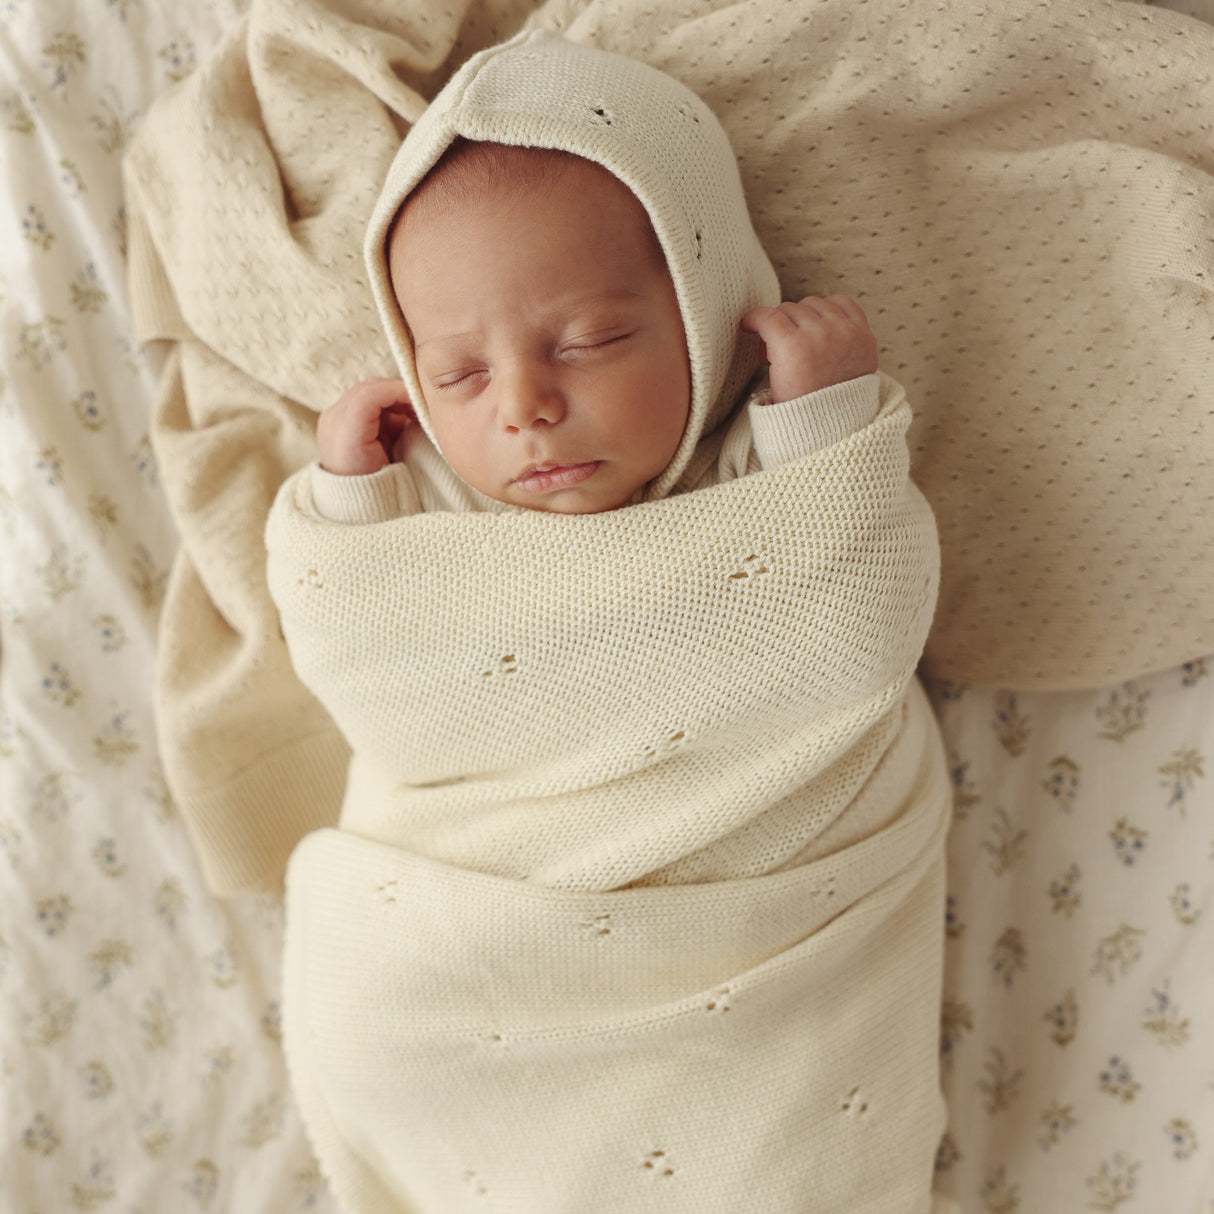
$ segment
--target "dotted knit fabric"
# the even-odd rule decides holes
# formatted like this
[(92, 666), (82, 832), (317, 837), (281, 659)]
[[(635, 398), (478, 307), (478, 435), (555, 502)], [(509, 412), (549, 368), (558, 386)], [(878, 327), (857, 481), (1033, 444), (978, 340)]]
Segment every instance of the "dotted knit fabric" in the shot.
[[(928, 14), (907, 1), (657, 6), (636, 0), (544, 5), (532, 20), (657, 66), (687, 83), (723, 121), (738, 156), (752, 216), (786, 293), (843, 291), (859, 297), (881, 338), (883, 368), (909, 388), (913, 469), (939, 520), (943, 561), (940, 607), (926, 650), (929, 672), (969, 682), (1036, 689), (1101, 685), (1214, 650), (1211, 520), (1212, 165), (1214, 31), (1182, 15), (1106, 0), (1017, 0), (995, 7), (971, 0)], [(255, 0), (249, 20), (207, 65), (150, 111), (126, 162), (133, 304), (142, 335), (179, 341), (152, 436), (184, 544), (161, 626), (160, 728), (169, 783), (191, 819), (215, 886), (276, 885), (287, 849), (303, 830), (334, 815), (345, 761), (344, 745), (290, 674), (261, 572), (260, 523), (282, 478), (312, 455), (312, 416), (357, 378), (393, 371), (358, 254), (362, 232), (403, 130), (467, 56), (516, 32), (533, 6), (524, 0), (436, 7), (333, 0), (301, 10), (286, 0)], [(286, 829), (253, 828), (241, 807), (252, 796)], [(300, 818), (297, 778), (320, 807)]]
[(437, 513), (354, 527), (327, 522), (314, 511), (306, 470), (284, 485), (267, 530), (270, 584), (296, 670), (340, 726), (355, 755), (342, 825), (356, 833), (469, 868), (566, 889), (612, 889), (630, 885), (732, 879), (770, 872), (825, 852), (818, 838), (839, 817), (831, 836), (854, 838), (889, 818), (898, 801), (876, 793), (868, 825), (842, 821), (902, 729), (900, 701), (920, 654), (936, 590), (936, 539), (925, 501), (906, 482), (906, 400), (895, 394), (886, 412), (858, 434), (792, 465), (646, 505), (598, 515)]
[(498, 1205), (546, 1214), (635, 1210), (797, 1213), (810, 1189), (823, 1213), (870, 1208), (926, 1214), (942, 1118), (936, 1049), (942, 954), (942, 839), (951, 801), (944, 752), (914, 671), (936, 593), (936, 545), (928, 506), (907, 480), (906, 399), (895, 393), (891, 406), (860, 432), (801, 461), (697, 491), (594, 516), (440, 512), (358, 527), (332, 523), (315, 513), (307, 470), (285, 483), (268, 520), (269, 582), (299, 675), (334, 716), (354, 751), (340, 828), (311, 835), (294, 853), (288, 875), (283, 1039), (301, 1109), (326, 1176), (353, 1211), (457, 1209), (468, 1172)]
[[(580, 40), (636, 56), (685, 81), (722, 120), (738, 155), (752, 215), (787, 293), (845, 291), (861, 299), (883, 343), (883, 368), (906, 384), (913, 404), (912, 467), (939, 520), (943, 561), (940, 605), (925, 656), (929, 672), (965, 681), (1037, 688), (1099, 685), (1211, 650), (1211, 356), (1213, 33), (1185, 16), (1110, 1), (950, 5), (946, 20), (929, 21), (906, 1), (669, 8), (619, 1), (544, 7), (535, 18)], [(231, 822), (249, 778), (287, 814), (284, 782), (303, 765), (333, 813), (343, 748), (289, 674), (259, 571), (258, 524), (281, 477), (310, 457), (310, 411), (331, 402), (353, 379), (393, 369), (357, 255), (364, 225), (400, 138), (400, 120), (414, 121), (454, 64), (518, 29), (530, 5), (520, 2), (416, 12), (391, 3), (314, 6), (305, 21), (285, 0), (254, 2), (246, 32), (150, 114), (127, 160), (133, 302), (143, 335), (186, 339), (153, 436), (183, 537), (182, 563), (162, 623), (161, 725), (170, 782), (195, 822), (217, 885), (274, 882), (286, 852)], [(293, 725), (273, 743), (279, 766), (267, 780), (259, 727), (304, 717), (313, 744), (292, 748)]]
[[(757, 229), (789, 296), (843, 292), (859, 297), (882, 343), (883, 368), (906, 385), (915, 410), (914, 473), (940, 521), (944, 562), (941, 601), (924, 666), (932, 675), (1003, 687), (1048, 689), (1093, 686), (1179, 663), (1214, 647), (1214, 535), (1209, 524), (1214, 492), (1214, 30), (1177, 14), (1120, 3), (947, 4), (926, 12), (912, 0), (839, 0), (815, 5), (756, 3), (674, 20), (645, 44), (644, 58), (683, 80), (720, 115), (738, 153)], [(619, 12), (591, 7), (570, 26), (572, 36), (619, 47)]]

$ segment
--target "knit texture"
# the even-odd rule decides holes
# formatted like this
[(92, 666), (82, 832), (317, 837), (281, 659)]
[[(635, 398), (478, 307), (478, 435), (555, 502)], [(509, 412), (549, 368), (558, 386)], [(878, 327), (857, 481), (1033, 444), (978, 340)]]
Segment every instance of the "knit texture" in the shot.
[(307, 477), (292, 477), (278, 498), (267, 533), (270, 585), (297, 672), (334, 717), (354, 752), (342, 827), (464, 867), (572, 890), (739, 878), (794, 864), (833, 820), (841, 816), (898, 728), (901, 696), (915, 669), (934, 603), (938, 560), (930, 510), (906, 479), (905, 429), (911, 415), (903, 393), (890, 384), (882, 414), (864, 431), (799, 462), (657, 503), (589, 516), (439, 513), (355, 528), (331, 523), (314, 510)]
[[(783, 467), (601, 515), (441, 512), (355, 527), (318, 515), (306, 474), (289, 479), (269, 516), (269, 581), (298, 673), (336, 719), (354, 752), (339, 831), (316, 832), (295, 851), (288, 874), (283, 1036), (301, 1108), (325, 1172), (351, 1210), (440, 1212), (460, 1207), (469, 1177), (503, 1207), (534, 1211), (800, 1212), (810, 1191), (817, 1211), (925, 1212), (943, 1114), (935, 1059), (942, 939), (942, 842), (951, 799), (943, 748), (914, 671), (935, 603), (938, 558), (929, 506), (908, 480), (906, 395), (887, 380), (881, 413), (859, 433)], [(655, 1192), (643, 1164), (665, 1156), (678, 1170)]]
[[(940, 602), (924, 659), (933, 676), (1022, 688), (1097, 687), (1214, 650), (1214, 510), (1210, 510), (1214, 225), (1214, 32), (1179, 14), (1107, 0), (961, 0), (931, 22), (906, 0), (654, 5), (645, 0), (401, 4), (391, 0), (257, 0), (214, 58), (148, 112), (126, 160), (132, 302), (142, 336), (176, 342), (151, 435), (183, 543), (161, 618), (158, 717), (166, 777), (197, 838), (211, 884), (224, 890), (280, 884), (284, 852), (297, 837), (298, 788), (269, 796), (258, 774), (268, 762), (293, 771), (326, 729), (339, 756), (341, 739), (289, 670), (263, 574), (262, 521), (283, 478), (315, 456), (314, 414), (363, 376), (394, 373), (358, 248), (403, 133), (462, 62), (531, 22), (648, 62), (688, 84), (721, 120), (737, 154), (754, 224), (787, 296), (841, 291), (859, 298), (882, 342), (882, 369), (906, 385), (916, 411), (909, 434), (913, 472), (939, 520), (943, 558)], [(334, 822), (345, 768), (338, 760), (310, 780), (312, 823)], [(281, 825), (276, 847), (240, 825), (256, 818)]]

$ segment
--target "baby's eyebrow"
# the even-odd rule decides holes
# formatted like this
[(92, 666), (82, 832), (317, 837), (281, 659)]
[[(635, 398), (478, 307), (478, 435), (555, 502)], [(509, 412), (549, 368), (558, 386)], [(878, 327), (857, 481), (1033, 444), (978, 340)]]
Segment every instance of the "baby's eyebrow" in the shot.
[(458, 333), (444, 334), (431, 338), (419, 343), (415, 341), (414, 346), (415, 351), (421, 350), (424, 346), (433, 344), (436, 342), (449, 342), (477, 336), (474, 331), (467, 331)]

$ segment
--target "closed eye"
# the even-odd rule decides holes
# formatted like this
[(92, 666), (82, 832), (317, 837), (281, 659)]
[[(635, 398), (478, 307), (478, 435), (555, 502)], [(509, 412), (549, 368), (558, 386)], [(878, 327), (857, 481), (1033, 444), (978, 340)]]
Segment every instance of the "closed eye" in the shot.
[(489, 374), (484, 368), (469, 368), (461, 371), (451, 373), (433, 381), (435, 387), (440, 390), (448, 390), (460, 387), (469, 387), (477, 377)]
[(562, 354), (576, 356), (590, 354), (621, 344), (634, 335), (630, 332), (602, 338), (593, 337), (576, 342), (563, 348)]

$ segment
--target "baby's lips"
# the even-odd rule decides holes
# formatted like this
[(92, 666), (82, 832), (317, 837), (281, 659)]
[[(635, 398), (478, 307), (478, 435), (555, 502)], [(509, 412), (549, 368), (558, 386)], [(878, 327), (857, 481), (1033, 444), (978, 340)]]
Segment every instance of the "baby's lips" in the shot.
[(599, 466), (600, 461), (579, 461), (575, 462), (547, 462), (531, 466), (512, 482), (525, 492), (544, 492), (556, 488), (566, 488), (578, 484), (592, 476)]

